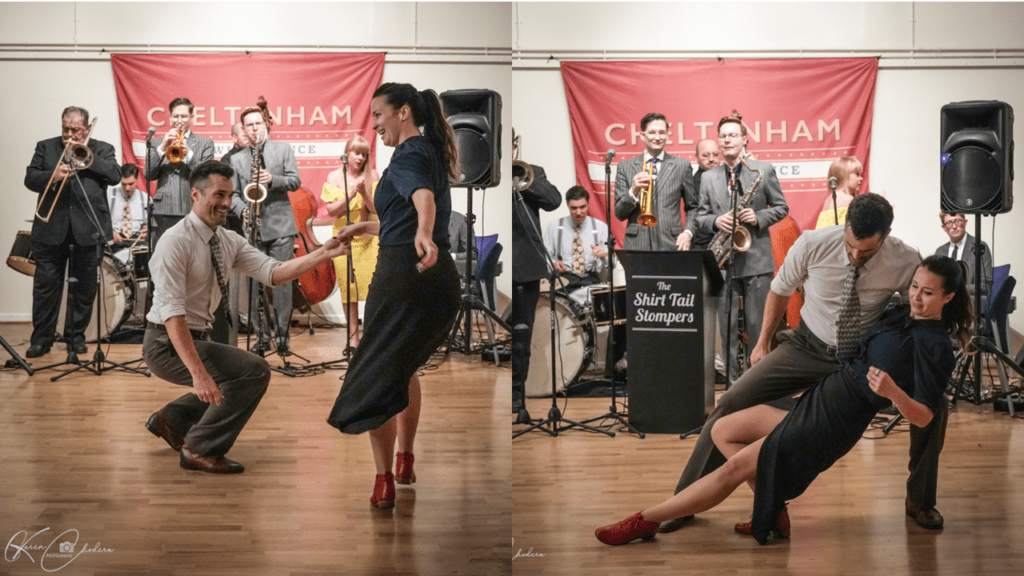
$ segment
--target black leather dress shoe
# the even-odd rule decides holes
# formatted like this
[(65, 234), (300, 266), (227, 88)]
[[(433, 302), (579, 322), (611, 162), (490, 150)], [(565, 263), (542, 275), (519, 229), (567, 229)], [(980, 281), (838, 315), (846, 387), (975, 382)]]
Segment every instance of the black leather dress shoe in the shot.
[(658, 529), (658, 533), (670, 533), (679, 529), (688, 521), (693, 519), (694, 515), (690, 515), (682, 517), (662, 522)]
[(80, 342), (73, 346), (75, 354), (86, 354), (88, 351), (88, 346), (84, 342)]
[(155, 412), (148, 421), (145, 426), (152, 434), (165, 440), (171, 448), (176, 451), (180, 451), (184, 443), (184, 439), (182, 435), (176, 431), (164, 415), (159, 412)]
[(518, 412), (516, 420), (512, 423), (515, 425), (528, 425), (533, 423), (529, 413), (524, 407)]
[(36, 358), (44, 355), (50, 352), (51, 348), (51, 345), (45, 345), (33, 344), (27, 349), (25, 356), (28, 358)]
[(195, 454), (186, 446), (182, 446), (180, 457), (180, 466), (185, 469), (196, 470), (214, 474), (235, 474), (244, 472), (244, 465), (229, 459), (224, 456), (212, 457), (206, 457)]
[(905, 501), (906, 514), (915, 520), (920, 527), (932, 530), (943, 529), (944, 520), (941, 514), (934, 508), (923, 509), (908, 498)]

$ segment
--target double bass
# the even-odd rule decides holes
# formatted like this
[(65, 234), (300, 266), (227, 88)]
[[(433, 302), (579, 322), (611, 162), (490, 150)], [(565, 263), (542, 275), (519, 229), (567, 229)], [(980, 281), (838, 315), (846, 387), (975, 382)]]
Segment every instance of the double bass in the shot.
[[(315, 196), (303, 187), (288, 193), (296, 224), (299, 231), (295, 244), (295, 257), (301, 257), (321, 247), (314, 235), (312, 228), (314, 219), (317, 213), (317, 201)], [(298, 278), (299, 291), (306, 301), (300, 303), (297, 297), (293, 299), (293, 307), (301, 312), (305, 312), (312, 306), (328, 298), (337, 286), (333, 261), (329, 259)]]

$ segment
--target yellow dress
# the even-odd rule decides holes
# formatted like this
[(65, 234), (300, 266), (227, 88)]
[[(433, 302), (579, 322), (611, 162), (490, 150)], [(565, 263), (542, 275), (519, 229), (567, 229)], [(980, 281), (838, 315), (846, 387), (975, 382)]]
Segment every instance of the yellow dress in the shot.
[[(836, 224), (835, 219), (835, 215), (832, 209), (820, 212), (815, 229), (831, 226)], [(847, 207), (840, 207), (838, 210), (839, 224), (844, 224), (847, 212)]]
[[(355, 282), (350, 284), (350, 292), (346, 292), (346, 281), (349, 277), (347, 263), (347, 256), (341, 256), (333, 259), (342, 302), (350, 302), (365, 301), (378, 256), (378, 235), (366, 235), (354, 238), (351, 243), (353, 265), (355, 272)], [(321, 196), (326, 203), (345, 199), (344, 190), (325, 182)], [(364, 205), (362, 196), (357, 194), (350, 202), (351, 223), (361, 222), (362, 209)], [(347, 223), (343, 215), (335, 221), (333, 231), (335, 235)], [(378, 183), (374, 182), (371, 189), (371, 198), (374, 194)], [(369, 213), (370, 221), (378, 221), (377, 215)], [(351, 295), (345, 300), (347, 293)]]

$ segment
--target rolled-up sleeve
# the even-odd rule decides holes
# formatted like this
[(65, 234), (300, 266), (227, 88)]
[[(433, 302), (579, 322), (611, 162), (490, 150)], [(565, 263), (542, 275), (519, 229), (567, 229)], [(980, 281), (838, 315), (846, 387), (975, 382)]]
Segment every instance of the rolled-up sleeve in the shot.
[(230, 267), (268, 286), (273, 286), (273, 273), (280, 262), (273, 258), (264, 254), (246, 242), (242, 237), (232, 233), (221, 235), (229, 238), (233, 236), (234, 259)]
[(788, 252), (783, 263), (771, 283), (771, 290), (781, 296), (788, 297), (802, 284), (806, 277), (807, 273), (808, 244), (805, 235), (801, 235)]

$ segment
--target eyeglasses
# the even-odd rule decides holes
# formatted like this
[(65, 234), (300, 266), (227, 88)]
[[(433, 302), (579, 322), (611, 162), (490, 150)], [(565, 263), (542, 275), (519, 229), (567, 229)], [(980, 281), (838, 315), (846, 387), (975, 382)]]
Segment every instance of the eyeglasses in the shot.
[(946, 228), (960, 227), (966, 224), (966, 220), (961, 218), (949, 220), (942, 225)]
[(742, 137), (742, 133), (736, 132), (738, 133), (732, 133), (720, 134), (719, 140), (738, 139)]

